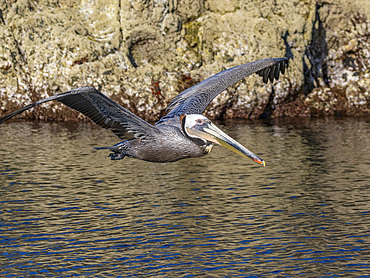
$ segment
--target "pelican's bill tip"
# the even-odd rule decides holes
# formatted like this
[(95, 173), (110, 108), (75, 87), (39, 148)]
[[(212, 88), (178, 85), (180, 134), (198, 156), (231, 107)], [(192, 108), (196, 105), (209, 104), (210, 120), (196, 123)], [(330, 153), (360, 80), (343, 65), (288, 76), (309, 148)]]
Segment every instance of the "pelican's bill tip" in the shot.
[(264, 167), (266, 166), (265, 163), (266, 162), (262, 159), (258, 160), (259, 159), (253, 159), (254, 161), (260, 164)]

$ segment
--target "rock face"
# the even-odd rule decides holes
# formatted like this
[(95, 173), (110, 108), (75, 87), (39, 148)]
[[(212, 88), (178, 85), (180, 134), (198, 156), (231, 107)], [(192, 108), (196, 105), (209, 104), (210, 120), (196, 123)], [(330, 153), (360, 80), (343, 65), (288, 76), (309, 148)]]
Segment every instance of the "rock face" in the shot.
[[(62, 0), (11, 0), (0, 2), (0, 114), (4, 114), (44, 97), (82, 86), (94, 86), (133, 112), (148, 120), (155, 120), (165, 113), (164, 109), (173, 97), (186, 88), (227, 68), (258, 59), (287, 56), (291, 58), (289, 69), (281, 79), (273, 84), (264, 85), (260, 77), (255, 75), (239, 82), (215, 99), (205, 113), (212, 118), (258, 118), (327, 115), (369, 115), (370, 61), (370, 4), (368, 0), (287, 1), (207, 0)], [(64, 120), (81, 116), (58, 103), (51, 103), (22, 114), (28, 118)]]

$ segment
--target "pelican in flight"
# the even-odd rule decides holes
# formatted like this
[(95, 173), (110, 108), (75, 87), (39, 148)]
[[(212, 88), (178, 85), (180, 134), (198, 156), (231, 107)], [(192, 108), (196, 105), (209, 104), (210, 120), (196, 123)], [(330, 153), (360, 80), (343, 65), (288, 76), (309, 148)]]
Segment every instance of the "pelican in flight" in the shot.
[(221, 145), (242, 156), (249, 158), (265, 167), (265, 161), (253, 153), (222, 131), (207, 118), (201, 114), (215, 97), (230, 86), (242, 79), (254, 73), (259, 74), (265, 83), (278, 79), (281, 72), (283, 75), (288, 64), (288, 58), (269, 58), (237, 66), (221, 72), (183, 91), (172, 100), (167, 109), (168, 114), (152, 125), (137, 116), (115, 102), (94, 88), (90, 87), (79, 88), (48, 97), (28, 105), (0, 119), (0, 124), (29, 109), (46, 102), (56, 100), (85, 115), (98, 125), (110, 130), (123, 141), (113, 146), (96, 148), (97, 149), (109, 149), (111, 152), (109, 156), (113, 160), (122, 160), (125, 156), (152, 162), (172, 162), (186, 158), (202, 157), (210, 152), (215, 144)]

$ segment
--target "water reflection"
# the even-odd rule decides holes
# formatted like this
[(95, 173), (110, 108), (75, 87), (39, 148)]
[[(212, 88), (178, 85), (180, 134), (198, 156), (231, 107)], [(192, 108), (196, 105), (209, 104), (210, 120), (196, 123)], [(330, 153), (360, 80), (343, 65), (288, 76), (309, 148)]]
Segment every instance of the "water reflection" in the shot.
[(369, 236), (370, 124), (368, 119), (317, 119), (261, 121), (229, 121), (217, 124), (231, 136), (266, 160), (266, 169), (221, 147), (215, 148), (210, 155), (203, 158), (183, 160), (175, 163), (157, 164), (126, 158), (122, 161), (109, 161), (106, 152), (92, 150), (94, 146), (110, 145), (118, 141), (108, 132), (92, 125), (77, 123), (71, 124), (18, 122), (2, 125), (0, 131), (0, 167), (1, 253), (0, 274), (7, 277), (32, 275), (55, 276), (89, 275), (116, 276), (215, 276), (302, 275), (319, 277), (367, 275), (370, 265), (365, 255), (369, 252)]

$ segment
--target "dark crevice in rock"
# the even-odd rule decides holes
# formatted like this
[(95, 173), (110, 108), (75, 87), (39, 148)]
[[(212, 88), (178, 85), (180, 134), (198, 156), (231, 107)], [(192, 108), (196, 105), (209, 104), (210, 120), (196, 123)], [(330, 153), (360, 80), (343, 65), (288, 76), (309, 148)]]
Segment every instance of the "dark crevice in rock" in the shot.
[(326, 85), (329, 86), (328, 66), (326, 60), (329, 51), (326, 38), (326, 31), (324, 27), (323, 22), (320, 16), (320, 8), (322, 8), (325, 3), (316, 3), (315, 16), (311, 38), (311, 43), (307, 47), (305, 51), (305, 55), (308, 59), (310, 63), (310, 67), (306, 62), (304, 58), (303, 59), (304, 86), (305, 95), (307, 95), (316, 87), (320, 87), (320, 80), (323, 80)]
[(272, 90), (270, 95), (269, 98), (268, 102), (265, 107), (263, 112), (260, 116), (260, 117), (258, 118), (263, 119), (271, 118), (271, 117), (273, 114), (275, 107), (273, 103), (274, 101), (275, 95), (275, 91), (273, 86), (272, 85)]
[(4, 26), (6, 24), (4, 19), (2, 10), (0, 8), (0, 21)]
[(315, 88), (314, 79), (312, 75), (312, 69), (310, 68), (309, 67), (306, 62), (305, 57), (302, 57), (303, 73), (303, 89), (304, 93), (306, 96)]
[(291, 46), (289, 44), (287, 39), (289, 35), (289, 31), (286, 31), (286, 32), (282, 38), (284, 42), (285, 48), (285, 57), (287, 57), (293, 60), (294, 58), (294, 56), (291, 50)]
[(138, 67), (137, 63), (136, 63), (134, 58), (130, 52), (127, 54), (127, 57), (132, 65), (133, 67), (137, 68)]

